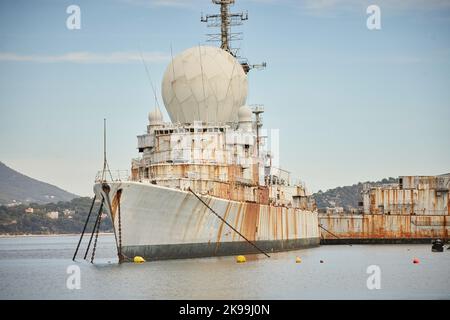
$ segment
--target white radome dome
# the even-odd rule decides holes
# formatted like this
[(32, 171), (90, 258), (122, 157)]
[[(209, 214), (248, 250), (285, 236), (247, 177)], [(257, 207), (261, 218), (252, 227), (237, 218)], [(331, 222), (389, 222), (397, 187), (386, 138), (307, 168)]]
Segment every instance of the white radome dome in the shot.
[(252, 122), (252, 111), (250, 107), (246, 105), (244, 105), (240, 107), (238, 113), (238, 118), (239, 122)]
[(229, 53), (219, 48), (207, 46), (199, 46), (185, 50), (174, 58), (166, 69), (162, 82), (162, 95), (164, 103), (172, 122), (191, 123), (195, 121), (216, 122), (236, 122), (238, 118), (238, 109), (245, 104), (247, 96), (247, 76), (238, 61)]
[(148, 118), (150, 126), (151, 125), (158, 125), (162, 124), (163, 120), (163, 116), (159, 108), (156, 108), (150, 112), (149, 113)]

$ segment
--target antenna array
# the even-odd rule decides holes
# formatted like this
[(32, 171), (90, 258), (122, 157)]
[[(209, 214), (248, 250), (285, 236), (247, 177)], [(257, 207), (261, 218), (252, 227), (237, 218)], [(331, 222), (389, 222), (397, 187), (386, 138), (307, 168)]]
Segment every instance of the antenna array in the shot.
[(263, 69), (267, 66), (265, 62), (260, 64), (250, 65), (246, 58), (239, 57), (239, 48), (232, 48), (230, 44), (231, 41), (242, 40), (242, 32), (231, 32), (231, 26), (238, 26), (242, 25), (244, 21), (248, 20), (248, 13), (229, 13), (229, 6), (234, 4), (236, 0), (212, 0), (213, 4), (220, 5), (220, 14), (208, 14), (205, 16), (201, 15), (201, 21), (207, 23), (207, 27), (220, 27), (221, 31), (220, 33), (207, 33), (207, 42), (221, 42), (221, 48), (231, 54), (238, 59), (246, 74), (252, 68), (258, 69)]

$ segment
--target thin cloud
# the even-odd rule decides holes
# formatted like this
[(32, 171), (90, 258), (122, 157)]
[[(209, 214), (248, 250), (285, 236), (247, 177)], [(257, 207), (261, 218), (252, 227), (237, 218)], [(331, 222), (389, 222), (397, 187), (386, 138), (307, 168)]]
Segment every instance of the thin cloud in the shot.
[(372, 4), (385, 8), (397, 11), (399, 10), (403, 11), (414, 10), (429, 10), (450, 8), (450, 0), (410, 0), (406, 1), (394, 0), (305, 0), (302, 5), (307, 9), (321, 11), (347, 9), (365, 7)]
[[(210, 8), (214, 5), (211, 0), (118, 0), (118, 1), (134, 5), (146, 7), (159, 7), (182, 8), (205, 9)], [(245, 5), (249, 3), (266, 4), (273, 4), (288, 1), (286, 0), (236, 0), (235, 4), (236, 3), (240, 5)], [(299, 1), (295, 0), (293, 1)]]
[(205, 1), (197, 0), (119, 0), (119, 1), (128, 3), (134, 5), (146, 7), (164, 7), (179, 8), (194, 7), (198, 7), (203, 3), (205, 3)]
[[(345, 9), (358, 9), (373, 4), (386, 8), (397, 10), (443, 9), (444, 8), (450, 8), (450, 0), (301, 0), (303, 1), (295, 0), (236, 0), (235, 4), (244, 5), (249, 3), (266, 4), (276, 4), (300, 7), (306, 10), (316, 11), (323, 11)], [(203, 8), (213, 5), (211, 0), (118, 0), (118, 1), (140, 6), (151, 7), (173, 7), (184, 8), (188, 7)]]
[[(140, 62), (143, 61), (139, 52), (119, 52), (105, 53), (79, 52), (72, 52), (59, 55), (28, 55), (6, 52), (0, 52), (0, 61), (7, 62), (23, 62), (46, 63), (64, 63), (97, 64), (119, 64)], [(142, 55), (145, 61), (155, 63), (169, 61), (170, 59), (170, 55), (158, 52), (143, 52)]]

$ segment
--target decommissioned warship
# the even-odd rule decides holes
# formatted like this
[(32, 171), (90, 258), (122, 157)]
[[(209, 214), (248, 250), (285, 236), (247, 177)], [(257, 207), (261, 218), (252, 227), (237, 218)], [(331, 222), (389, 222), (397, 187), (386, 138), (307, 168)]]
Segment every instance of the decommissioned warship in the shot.
[(220, 14), (207, 15), (201, 19), (212, 27), (220, 27), (221, 33), (215, 37), (221, 42), (221, 47), (205, 46), (194, 46), (173, 57), (165, 71), (162, 82), (162, 97), (171, 121), (166, 123), (158, 106), (149, 113), (146, 133), (138, 136), (138, 150), (141, 156), (132, 160), (131, 172), (126, 178), (110, 177), (103, 171), (96, 180), (94, 191), (97, 199), (101, 199), (103, 210), (112, 218), (119, 256), (122, 261), (127, 257), (140, 256), (150, 260), (215, 256), (291, 250), (319, 245), (320, 239), (317, 210), (304, 185), (292, 183), (288, 172), (273, 164), (272, 160), (276, 155), (267, 150), (268, 139), (262, 132), (262, 106), (246, 106), (247, 90), (247, 74), (253, 66), (239, 56), (229, 45), (233, 37), (230, 28), (248, 18), (247, 13), (230, 13), (229, 8), (235, 0), (212, 0), (214, 4), (220, 5)]

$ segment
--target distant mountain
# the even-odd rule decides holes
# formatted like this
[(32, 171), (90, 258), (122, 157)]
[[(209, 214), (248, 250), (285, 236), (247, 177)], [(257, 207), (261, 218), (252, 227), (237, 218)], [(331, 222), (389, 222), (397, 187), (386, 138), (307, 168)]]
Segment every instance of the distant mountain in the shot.
[(16, 203), (16, 204), (23, 203), (32, 203), (30, 202), (41, 204), (62, 201), (69, 201), (79, 196), (63, 190), (55, 186), (37, 180), (24, 175), (8, 167), (4, 163), (0, 162), (0, 205), (6, 205)]
[(362, 197), (361, 192), (363, 189), (363, 185), (367, 183), (373, 186), (384, 184), (397, 183), (398, 179), (391, 177), (375, 182), (360, 182), (351, 186), (346, 186), (330, 189), (324, 192), (320, 190), (316, 193), (313, 196), (319, 209), (324, 209), (327, 207), (343, 207), (346, 211), (354, 208), (358, 208), (358, 202), (362, 201)]

